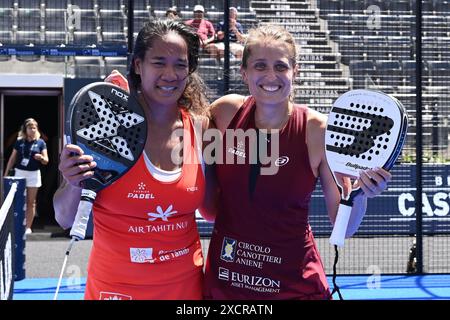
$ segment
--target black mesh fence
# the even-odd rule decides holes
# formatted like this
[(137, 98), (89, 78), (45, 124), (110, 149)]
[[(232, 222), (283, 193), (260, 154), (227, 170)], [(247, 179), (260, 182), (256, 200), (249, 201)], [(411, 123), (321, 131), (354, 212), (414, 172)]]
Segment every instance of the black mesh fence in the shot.
[(450, 259), (449, 240), (448, 236), (450, 232), (449, 217), (450, 178), (448, 170), (450, 159), (449, 142), (450, 90), (448, 85), (450, 81), (450, 53), (449, 49), (450, 39), (450, 26), (449, 21), (450, 1), (434, 1), (423, 2), (423, 19), (422, 46), (423, 66), (422, 70), (423, 102), (422, 110), (423, 146), (423, 159), (425, 168), (429, 168), (429, 172), (423, 175), (424, 184), (423, 245), (423, 272), (449, 272)]

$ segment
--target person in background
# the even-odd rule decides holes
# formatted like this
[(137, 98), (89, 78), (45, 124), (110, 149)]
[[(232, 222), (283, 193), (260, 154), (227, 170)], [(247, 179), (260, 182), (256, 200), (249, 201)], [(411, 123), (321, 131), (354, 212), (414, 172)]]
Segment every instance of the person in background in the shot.
[[(244, 30), (241, 24), (237, 21), (238, 11), (235, 7), (229, 7), (229, 31), (230, 51), (236, 59), (241, 59), (244, 47), (243, 45), (245, 41), (246, 37)], [(212, 44), (215, 48), (217, 53), (217, 59), (223, 58), (224, 52), (225, 25), (223, 21), (220, 21), (217, 26), (217, 40)]]
[(193, 10), (194, 18), (186, 21), (185, 24), (190, 26), (195, 29), (200, 38), (201, 43), (201, 47), (212, 56), (216, 58), (218, 50), (217, 52), (215, 45), (213, 43), (216, 37), (216, 33), (213, 25), (211, 22), (204, 18), (205, 12), (205, 8), (201, 5), (195, 5)]
[(8, 161), (5, 171), (5, 176), (9, 175), (9, 170), (14, 169), (15, 172), (14, 177), (21, 177), (26, 179), (26, 234), (31, 234), (33, 221), (36, 214), (36, 199), (38, 191), (42, 184), (41, 174), (40, 169), (41, 165), (47, 165), (49, 161), (46, 144), (41, 137), (37, 121), (33, 118), (29, 118), (24, 121), (18, 134), (18, 138), (15, 143), (14, 148)]
[(166, 18), (167, 19), (174, 20), (178, 20), (180, 19), (180, 15), (179, 14), (176, 6), (173, 6), (168, 8), (165, 14)]

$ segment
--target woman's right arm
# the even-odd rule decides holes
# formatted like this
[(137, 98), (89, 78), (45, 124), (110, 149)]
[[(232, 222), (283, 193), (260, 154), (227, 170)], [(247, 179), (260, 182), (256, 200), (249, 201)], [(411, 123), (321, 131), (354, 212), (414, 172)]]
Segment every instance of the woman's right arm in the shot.
[(68, 144), (63, 148), (60, 159), (59, 169), (64, 178), (64, 181), (55, 193), (53, 198), (53, 202), (55, 213), (55, 219), (62, 228), (67, 229), (71, 227), (75, 218), (81, 194), (81, 189), (79, 186), (81, 181), (91, 177), (95, 173), (91, 170), (95, 169), (96, 164), (91, 156), (85, 155), (82, 149), (76, 145)]
[[(243, 103), (245, 97), (234, 94), (232, 95), (227, 95), (218, 99), (212, 103), (209, 110), (210, 112), (210, 119), (202, 120), (203, 130), (214, 129), (218, 129), (223, 134), (234, 116), (236, 112)], [(219, 188), (215, 170), (215, 163), (205, 164), (205, 171), (206, 189), (203, 203), (199, 210), (204, 219), (208, 221), (214, 221), (217, 215), (220, 206), (219, 199), (220, 188)], [(207, 148), (208, 143), (203, 142), (203, 152)]]
[(17, 150), (15, 149), (14, 148), (9, 159), (7, 165), (5, 169), (4, 176), (6, 177), (11, 169), (13, 169), (15, 163), (17, 158)]

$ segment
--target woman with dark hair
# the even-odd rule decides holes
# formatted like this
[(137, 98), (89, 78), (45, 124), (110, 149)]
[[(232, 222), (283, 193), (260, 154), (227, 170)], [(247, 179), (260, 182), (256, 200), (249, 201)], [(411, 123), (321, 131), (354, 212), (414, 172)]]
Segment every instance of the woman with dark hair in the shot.
[(39, 130), (37, 121), (33, 118), (29, 118), (24, 121), (18, 134), (18, 138), (15, 144), (5, 170), (6, 177), (11, 169), (15, 168), (15, 177), (22, 177), (26, 179), (26, 234), (32, 234), (31, 228), (36, 212), (36, 199), (38, 190), (42, 184), (41, 179), (40, 166), (48, 164), (49, 160), (45, 141), (41, 138), (41, 134)]
[[(200, 41), (195, 31), (182, 23), (171, 20), (148, 22), (138, 34), (135, 44), (129, 77), (130, 91), (137, 96), (145, 110), (148, 126), (148, 137), (143, 154), (135, 165), (121, 178), (98, 194), (93, 208), (94, 224), (94, 240), (89, 262), (85, 299), (201, 299), (203, 256), (195, 219), (195, 210), (202, 205), (205, 189), (205, 179), (201, 161), (201, 151), (196, 142), (193, 122), (200, 118), (204, 127), (209, 124), (204, 114), (208, 103), (204, 94), (205, 88), (196, 72)], [(72, 226), (80, 196), (79, 182), (92, 176), (96, 165), (91, 156), (86, 154), (76, 145), (67, 144), (62, 151), (59, 168), (65, 181), (55, 195), (54, 204), (57, 222), (66, 229)], [(183, 144), (183, 155), (177, 159), (174, 151), (179, 144)], [(171, 134), (178, 129), (183, 129), (184, 138)], [(122, 75), (113, 72), (111, 78)]]

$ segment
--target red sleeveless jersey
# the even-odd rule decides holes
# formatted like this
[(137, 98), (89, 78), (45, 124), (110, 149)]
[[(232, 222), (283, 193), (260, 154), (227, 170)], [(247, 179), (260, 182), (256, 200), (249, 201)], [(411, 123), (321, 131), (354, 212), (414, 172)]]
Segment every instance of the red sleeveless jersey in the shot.
[(94, 222), (94, 240), (89, 262), (85, 299), (113, 299), (117, 298), (144, 299), (200, 299), (203, 261), (199, 236), (195, 220), (195, 211), (203, 201), (205, 182), (195, 143), (195, 136), (192, 121), (188, 112), (183, 111), (182, 115), (184, 131), (183, 160), (180, 177), (176, 181), (167, 183), (156, 180), (149, 172), (143, 154), (134, 166), (121, 178), (98, 194), (93, 208)]
[[(221, 192), (221, 210), (216, 219), (209, 248), (205, 274), (204, 294), (206, 299), (325, 299), (330, 298), (329, 288), (320, 258), (308, 220), (308, 207), (317, 180), (312, 171), (309, 160), (306, 139), (307, 110), (305, 106), (296, 105), (286, 125), (279, 133), (279, 157), (276, 162), (279, 171), (274, 175), (256, 175), (251, 172), (255, 167), (249, 164), (249, 157), (256, 144), (234, 139), (231, 143), (224, 134), (224, 154), (233, 153), (236, 161), (238, 157), (244, 158), (246, 164), (218, 164), (216, 168)], [(228, 127), (230, 129), (255, 129), (255, 101), (251, 96), (239, 110)]]

